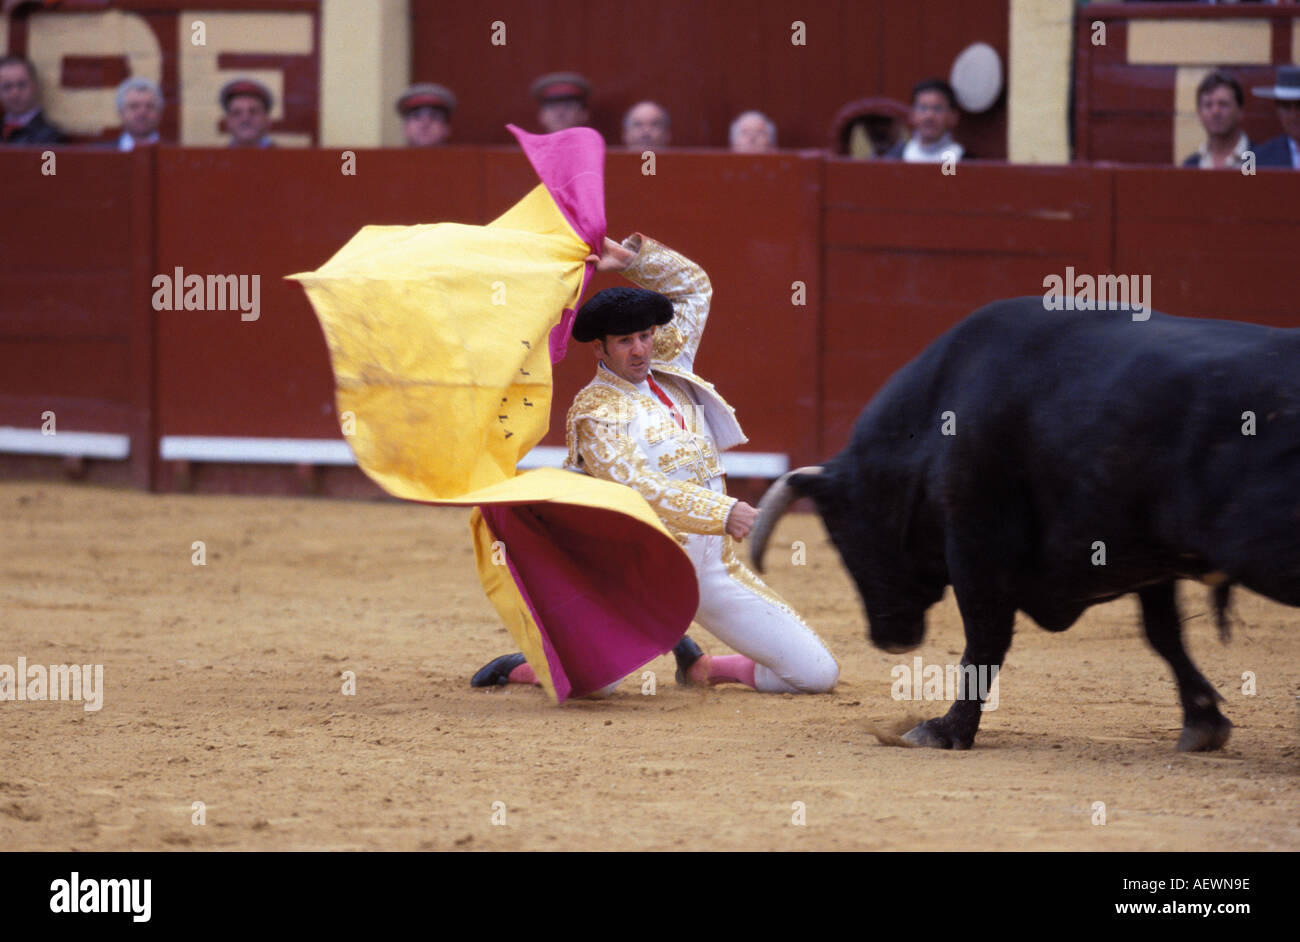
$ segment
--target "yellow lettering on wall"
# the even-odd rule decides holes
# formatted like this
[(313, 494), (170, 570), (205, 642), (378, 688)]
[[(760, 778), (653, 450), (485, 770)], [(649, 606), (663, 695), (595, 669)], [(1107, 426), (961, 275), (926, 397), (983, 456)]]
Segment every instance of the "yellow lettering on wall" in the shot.
[(136, 14), (114, 10), (100, 13), (57, 13), (33, 15), (29, 20), (28, 55), (35, 66), (41, 83), (41, 100), (50, 119), (70, 133), (94, 135), (120, 124), (115, 103), (115, 87), (62, 89), (59, 84), (64, 56), (126, 56), (131, 74), (160, 82), (162, 66), (161, 50), (154, 34), (142, 17)]
[(1135, 65), (1238, 65), (1247, 64), (1266, 65), (1270, 63), (1271, 27), (1268, 19), (1234, 20), (1135, 20), (1129, 20), (1127, 35), (1127, 63)]

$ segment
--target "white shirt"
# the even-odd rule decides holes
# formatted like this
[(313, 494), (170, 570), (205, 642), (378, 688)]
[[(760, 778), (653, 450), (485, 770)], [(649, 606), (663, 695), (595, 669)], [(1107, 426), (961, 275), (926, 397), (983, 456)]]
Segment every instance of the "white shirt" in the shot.
[(909, 139), (902, 152), (902, 159), (907, 162), (942, 162), (948, 159), (960, 160), (964, 152), (964, 148), (954, 140), (950, 134), (946, 134), (932, 145), (923, 145), (916, 135)]
[[(121, 152), (129, 152), (133, 150), (136, 145), (136, 139), (127, 131), (123, 131), (118, 141), (118, 150)], [(151, 144), (159, 143), (160, 136), (156, 131), (144, 140), (144, 143)]]
[[(1250, 144), (1246, 134), (1242, 132), (1223, 168), (1239, 168), (1243, 160), (1244, 152), (1250, 149)], [(1201, 145), (1197, 153), (1199, 160), (1199, 169), (1216, 169), (1208, 150), (1208, 140)]]

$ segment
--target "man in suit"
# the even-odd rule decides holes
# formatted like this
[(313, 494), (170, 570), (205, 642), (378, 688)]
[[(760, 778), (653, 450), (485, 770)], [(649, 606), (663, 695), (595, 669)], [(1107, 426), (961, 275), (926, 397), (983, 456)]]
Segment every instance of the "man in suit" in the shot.
[(124, 80), (119, 86), (116, 93), (116, 103), (123, 129), (116, 146), (119, 151), (128, 152), (138, 146), (158, 144), (160, 138), (159, 131), (163, 108), (163, 98), (159, 86), (150, 80), (139, 76), (134, 76)]
[(0, 58), (0, 106), (4, 111), (3, 130), (0, 136), (4, 144), (20, 145), (59, 143), (67, 140), (59, 128), (46, 120), (38, 103), (38, 83), (33, 64), (24, 57), (12, 55)]
[(1257, 96), (1272, 99), (1276, 102), (1278, 117), (1284, 132), (1281, 136), (1271, 139), (1255, 149), (1256, 167), (1277, 167), (1300, 169), (1300, 68), (1291, 64), (1278, 67), (1276, 81), (1274, 87), (1256, 87), (1251, 90)]

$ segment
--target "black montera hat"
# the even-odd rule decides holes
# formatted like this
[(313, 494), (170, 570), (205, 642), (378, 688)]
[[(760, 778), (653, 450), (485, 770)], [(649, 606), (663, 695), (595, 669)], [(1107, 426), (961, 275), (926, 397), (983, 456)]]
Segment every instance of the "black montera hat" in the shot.
[(577, 342), (591, 342), (609, 335), (620, 336), (639, 332), (653, 326), (661, 326), (673, 319), (673, 308), (670, 300), (662, 294), (645, 289), (625, 287), (615, 287), (598, 292), (582, 306), (575, 317), (572, 335)]

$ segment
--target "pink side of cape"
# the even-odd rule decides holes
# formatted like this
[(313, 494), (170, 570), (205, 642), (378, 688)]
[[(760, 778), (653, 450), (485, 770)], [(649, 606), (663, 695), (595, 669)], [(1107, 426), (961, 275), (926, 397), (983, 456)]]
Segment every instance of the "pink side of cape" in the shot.
[(544, 502), (521, 505), (483, 505), (480, 509), (491, 533), (508, 547), (506, 557), (513, 580), (539, 629), (558, 700), (586, 696), (620, 679), (671, 648), (685, 632), (698, 605), (698, 588), (690, 562), (671, 541), (650, 538), (648, 529), (613, 511)]
[[(596, 254), (600, 254), (606, 231), (604, 196), (604, 179), (605, 143), (600, 134), (589, 128), (573, 128), (547, 135), (531, 134), (513, 125), (507, 125), (568, 223)], [(576, 309), (567, 309), (549, 335), (549, 349), (552, 362), (559, 362), (565, 356)], [(580, 300), (593, 273), (593, 266), (589, 264), (585, 270)]]

